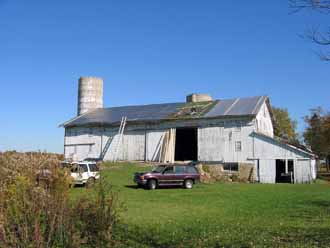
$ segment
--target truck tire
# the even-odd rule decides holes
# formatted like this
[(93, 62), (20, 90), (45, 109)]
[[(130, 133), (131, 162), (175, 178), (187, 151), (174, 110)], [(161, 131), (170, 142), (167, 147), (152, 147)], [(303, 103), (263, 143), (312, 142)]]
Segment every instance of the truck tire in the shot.
[(184, 188), (187, 189), (192, 189), (193, 187), (193, 180), (189, 179), (186, 179), (184, 182)]
[(86, 187), (89, 188), (91, 188), (95, 183), (95, 178), (94, 177), (90, 177), (87, 181), (86, 183)]
[(157, 185), (157, 181), (153, 179), (148, 180), (148, 184), (147, 182), (148, 188), (149, 190), (153, 190), (156, 189)]

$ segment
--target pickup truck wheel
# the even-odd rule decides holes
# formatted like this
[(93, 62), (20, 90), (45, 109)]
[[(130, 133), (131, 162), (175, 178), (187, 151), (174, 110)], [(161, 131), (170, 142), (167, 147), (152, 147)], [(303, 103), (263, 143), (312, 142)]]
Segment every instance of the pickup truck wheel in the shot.
[(149, 180), (148, 181), (148, 189), (152, 190), (156, 189), (157, 185), (157, 184), (156, 180), (152, 179), (151, 179)]
[(189, 179), (188, 179), (184, 181), (184, 188), (187, 189), (192, 189), (193, 187), (193, 180)]
[(90, 177), (87, 181), (86, 183), (86, 187), (89, 188), (91, 188), (95, 183), (95, 178), (94, 177)]

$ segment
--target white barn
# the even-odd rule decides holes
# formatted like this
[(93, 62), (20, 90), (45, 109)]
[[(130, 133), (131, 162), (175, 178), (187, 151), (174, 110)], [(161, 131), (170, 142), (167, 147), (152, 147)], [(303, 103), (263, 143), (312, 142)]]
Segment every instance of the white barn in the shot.
[[(62, 124), (65, 129), (64, 149), (65, 157), (80, 160), (88, 158), (97, 158), (108, 160), (169, 162), (194, 160), (209, 163), (231, 164), (236, 163), (253, 164), (256, 181), (263, 183), (273, 183), (282, 181), (281, 175), (291, 173), (295, 183), (307, 183), (316, 178), (316, 172), (315, 157), (312, 152), (304, 147), (298, 147), (288, 143), (274, 136), (273, 120), (271, 107), (267, 96), (261, 96), (242, 98), (213, 100), (210, 96), (203, 94), (191, 94), (185, 102), (175, 103), (103, 108), (103, 81), (98, 78), (88, 77), (79, 79), (78, 116)], [(118, 131), (123, 117), (126, 119), (122, 134)]]

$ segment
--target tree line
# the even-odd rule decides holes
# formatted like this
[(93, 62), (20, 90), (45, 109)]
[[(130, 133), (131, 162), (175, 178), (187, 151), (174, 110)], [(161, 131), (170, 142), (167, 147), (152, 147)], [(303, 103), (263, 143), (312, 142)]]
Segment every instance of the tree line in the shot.
[(310, 113), (303, 118), (306, 125), (304, 130), (301, 135), (297, 131), (297, 121), (292, 119), (289, 114), (288, 110), (284, 108), (272, 107), (273, 114), (274, 120), (274, 135), (287, 140), (294, 144), (303, 144), (307, 146), (317, 155), (320, 160), (325, 160), (327, 165), (327, 169), (330, 170), (330, 112), (328, 112), (319, 107), (310, 110)]

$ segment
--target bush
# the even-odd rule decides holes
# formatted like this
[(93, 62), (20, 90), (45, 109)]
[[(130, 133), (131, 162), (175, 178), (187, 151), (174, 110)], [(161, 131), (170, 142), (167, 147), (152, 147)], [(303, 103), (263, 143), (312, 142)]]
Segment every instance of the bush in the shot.
[(79, 199), (75, 205), (74, 210), (75, 228), (80, 231), (82, 242), (86, 244), (89, 247), (112, 247), (114, 244), (113, 232), (119, 221), (118, 203), (116, 195), (111, 192), (110, 185), (106, 184), (103, 180), (99, 180), (93, 189), (95, 194), (90, 194), (93, 196), (87, 198), (86, 196)]
[(0, 174), (1, 178), (0, 185), (0, 247), (66, 247), (70, 248), (81, 247), (112, 247), (112, 232), (118, 221), (118, 212), (117, 199), (113, 193), (107, 194), (107, 186), (100, 180), (93, 190), (92, 198), (81, 198), (74, 202), (70, 201), (69, 194), (70, 177), (67, 171), (58, 167), (59, 162), (58, 157), (51, 154), (39, 153), (30, 154), (6, 153), (0, 155)]

